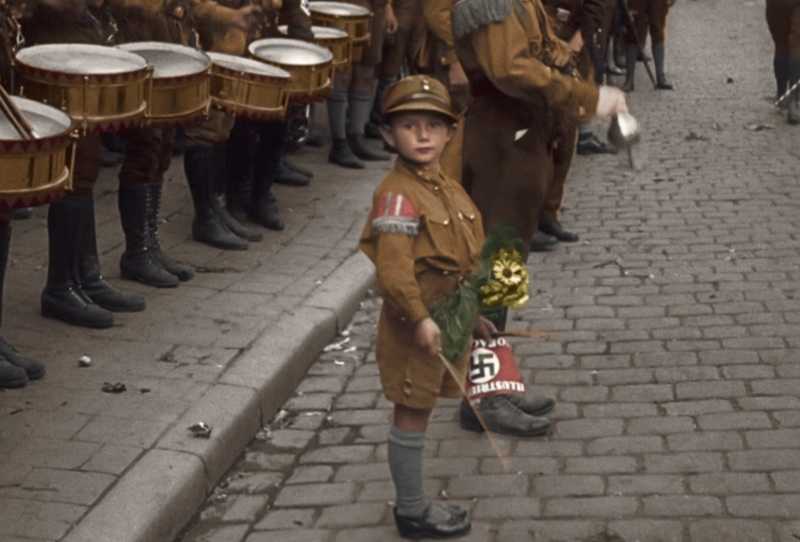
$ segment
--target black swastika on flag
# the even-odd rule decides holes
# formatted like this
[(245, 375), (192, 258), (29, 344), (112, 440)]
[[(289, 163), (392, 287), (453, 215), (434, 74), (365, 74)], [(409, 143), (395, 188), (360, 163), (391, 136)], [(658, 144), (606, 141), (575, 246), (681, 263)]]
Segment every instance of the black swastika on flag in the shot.
[(472, 351), (470, 362), (470, 366), (469, 379), (471, 383), (476, 384), (486, 383), (492, 381), (498, 374), (500, 370), (500, 361), (494, 351), (482, 348), (478, 348)]

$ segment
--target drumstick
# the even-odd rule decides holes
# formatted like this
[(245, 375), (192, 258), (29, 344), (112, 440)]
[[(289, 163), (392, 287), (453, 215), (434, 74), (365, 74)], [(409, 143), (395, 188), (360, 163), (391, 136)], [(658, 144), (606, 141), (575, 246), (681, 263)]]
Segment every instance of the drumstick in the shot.
[(454, 381), (456, 382), (464, 400), (472, 411), (486, 435), (493, 450), (497, 456), (504, 470), (508, 472), (510, 468), (510, 460), (508, 456), (503, 454), (493, 435), (490, 431), (478, 408), (469, 400), (465, 385), (455, 369), (448, 359), (444, 356), (442, 352), (438, 352), (438, 357), (445, 367)]
[(34, 139), (33, 129), (16, 106), (4, 87), (0, 84), (0, 106), (3, 112), (10, 122), (22, 137), (29, 140)]

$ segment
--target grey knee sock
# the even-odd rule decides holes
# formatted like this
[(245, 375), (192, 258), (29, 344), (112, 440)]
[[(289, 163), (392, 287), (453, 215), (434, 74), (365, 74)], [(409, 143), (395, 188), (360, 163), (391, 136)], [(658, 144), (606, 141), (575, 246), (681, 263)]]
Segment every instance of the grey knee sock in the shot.
[(406, 517), (422, 517), (430, 504), (423, 494), (423, 455), (425, 432), (406, 432), (392, 426), (389, 434), (388, 445), (388, 460), (389, 466), (396, 491), (396, 510), (398, 515)]
[(661, 81), (665, 79), (665, 71), (664, 67), (665, 63), (665, 47), (663, 43), (662, 43), (652, 45), (653, 61), (655, 66), (656, 76), (658, 81)]
[(348, 135), (354, 135), (359, 136), (363, 135), (365, 126), (369, 121), (374, 99), (374, 93), (370, 93), (361, 91), (351, 91), (349, 98), (350, 112), (349, 123), (347, 131)]

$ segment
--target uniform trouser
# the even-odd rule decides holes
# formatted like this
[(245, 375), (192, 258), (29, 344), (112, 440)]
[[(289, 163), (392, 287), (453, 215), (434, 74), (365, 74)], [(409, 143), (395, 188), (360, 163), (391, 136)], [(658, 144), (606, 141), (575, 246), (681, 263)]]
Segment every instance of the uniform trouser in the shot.
[(159, 182), (163, 182), (163, 176), (171, 162), (175, 137), (175, 129), (170, 127), (158, 128), (146, 127), (128, 129), (123, 135), (126, 141), (126, 148), (125, 157), (119, 174), (120, 186), (127, 186)]
[(94, 186), (98, 178), (100, 169), (100, 158), (102, 150), (102, 142), (99, 134), (93, 133), (80, 139), (77, 146), (76, 151), (73, 178), (73, 190), (72, 195), (79, 197), (92, 197)]
[(778, 94), (784, 94), (787, 84), (800, 78), (800, 0), (767, 0), (766, 7), (766, 16), (769, 29), (775, 45), (774, 58), (774, 65), (775, 75), (778, 87)]
[(409, 65), (413, 65), (413, 60), (420, 49), (424, 38), (425, 28), (422, 9), (422, 0), (394, 0), (393, 8), (398, 21), (398, 30), (385, 41), (389, 42), (384, 49), (382, 63), (380, 69), (380, 78), (393, 79), (400, 76), (405, 61), (409, 60)]
[(558, 221), (564, 197), (565, 185), (573, 157), (575, 152), (578, 133), (578, 124), (575, 118), (569, 118), (560, 114), (555, 124), (551, 149), (553, 168), (553, 175), (552, 180), (547, 190), (542, 211), (542, 217)]
[(556, 157), (559, 153), (557, 146), (561, 136), (556, 128), (555, 120), (547, 110), (535, 114), (518, 100), (494, 93), (476, 97), (465, 117), (463, 164), (463, 184), (482, 213), (486, 231), (490, 232), (497, 225), (513, 226), (521, 239), (530, 239), (536, 230), (544, 205), (557, 171), (565, 172), (563, 159), (557, 166)]
[(235, 117), (228, 113), (215, 109), (210, 109), (208, 118), (204, 121), (193, 124), (184, 129), (187, 147), (196, 146), (211, 145), (226, 142), (229, 138), (235, 122)]
[(637, 37), (639, 43), (644, 45), (649, 30), (652, 45), (657, 45), (665, 42), (666, 34), (666, 24), (667, 14), (669, 9), (668, 0), (630, 0), (629, 5), (630, 12), (633, 17), (636, 30), (636, 36), (628, 35), (628, 44), (635, 44)]
[(9, 249), (11, 232), (10, 213), (0, 210), (0, 326), (2, 325), (3, 309), (4, 285), (7, 261), (9, 256), (7, 252)]

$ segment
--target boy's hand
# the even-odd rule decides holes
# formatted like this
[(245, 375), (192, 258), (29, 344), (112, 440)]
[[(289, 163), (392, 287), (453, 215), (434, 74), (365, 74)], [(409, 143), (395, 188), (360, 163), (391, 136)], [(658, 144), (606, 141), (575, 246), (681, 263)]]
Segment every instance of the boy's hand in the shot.
[(418, 346), (426, 351), (431, 357), (436, 357), (441, 350), (441, 332), (438, 326), (432, 318), (428, 317), (420, 321), (416, 326), (414, 334), (415, 341)]
[(480, 315), (475, 325), (473, 334), (475, 338), (490, 341), (498, 331), (495, 325), (490, 320)]

